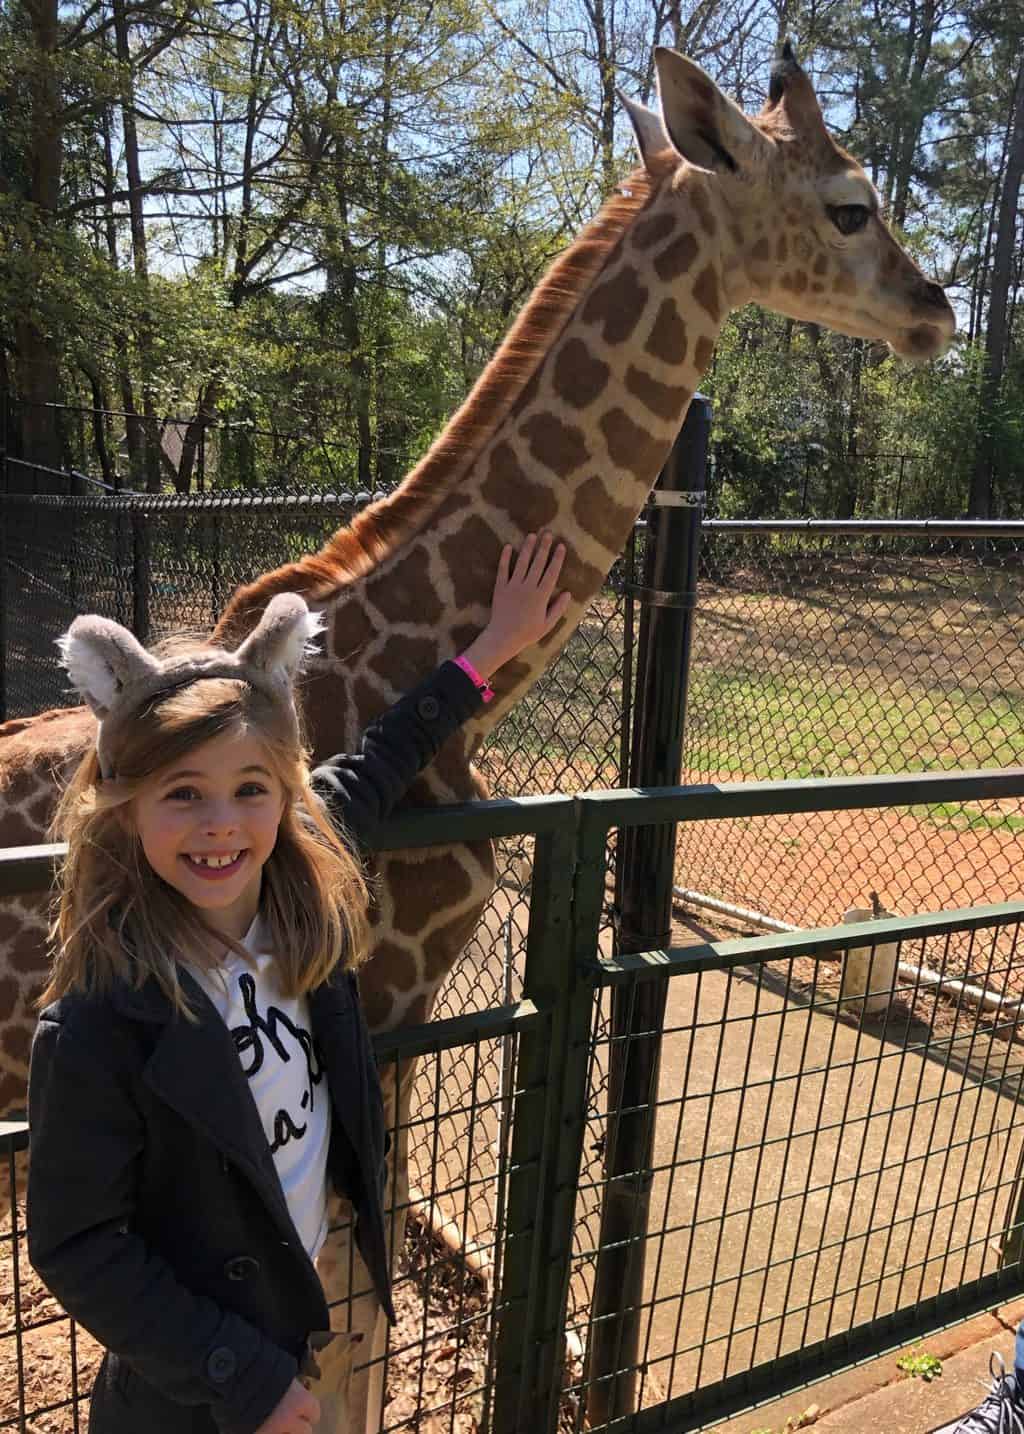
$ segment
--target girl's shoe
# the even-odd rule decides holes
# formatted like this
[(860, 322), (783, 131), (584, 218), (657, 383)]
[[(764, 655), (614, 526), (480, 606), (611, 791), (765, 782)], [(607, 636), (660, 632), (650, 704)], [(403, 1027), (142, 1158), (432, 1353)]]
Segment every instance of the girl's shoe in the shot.
[(990, 1369), (993, 1380), (992, 1388), (982, 1404), (956, 1422), (935, 1430), (932, 1434), (1024, 1434), (1024, 1389), (1019, 1384), (1015, 1373), (1007, 1373), (1001, 1356), (994, 1352), (990, 1359)]

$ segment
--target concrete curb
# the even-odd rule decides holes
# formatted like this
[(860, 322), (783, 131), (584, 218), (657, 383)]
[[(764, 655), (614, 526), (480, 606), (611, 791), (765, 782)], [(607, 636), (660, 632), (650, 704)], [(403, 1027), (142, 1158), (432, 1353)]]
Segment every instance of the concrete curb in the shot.
[[(801, 1389), (713, 1427), (716, 1434), (753, 1434), (768, 1431), (772, 1434), (787, 1434), (786, 1421), (791, 1419), (790, 1429), (817, 1428), (883, 1434), (877, 1410), (865, 1406), (859, 1417), (853, 1406), (895, 1386), (920, 1388), (923, 1382), (906, 1378), (897, 1367), (897, 1360), (909, 1353), (928, 1354), (944, 1362), (943, 1376), (926, 1387), (934, 1395), (924, 1424), (900, 1424), (900, 1428), (923, 1434), (973, 1408), (984, 1396), (978, 1380), (987, 1377), (989, 1352), (996, 1347), (1011, 1368), (1016, 1325), (1024, 1318), (1024, 1300), (1017, 1300), (910, 1344)], [(883, 1433), (890, 1434), (890, 1425), (886, 1422)]]

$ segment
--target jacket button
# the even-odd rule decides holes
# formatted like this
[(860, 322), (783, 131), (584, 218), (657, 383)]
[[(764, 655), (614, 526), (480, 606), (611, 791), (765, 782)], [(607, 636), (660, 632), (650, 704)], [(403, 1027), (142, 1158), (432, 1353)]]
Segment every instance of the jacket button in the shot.
[(440, 712), (440, 705), (438, 701), (435, 697), (428, 695), (419, 699), (417, 703), (417, 711), (419, 716), (427, 721), (431, 721), (436, 720)]
[(260, 1271), (260, 1263), (256, 1258), (246, 1255), (242, 1255), (229, 1259), (223, 1267), (225, 1276), (230, 1280), (241, 1281), (256, 1276)]
[(230, 1380), (237, 1370), (237, 1360), (234, 1351), (228, 1347), (221, 1346), (214, 1349), (208, 1357), (206, 1364), (207, 1374), (212, 1381), (219, 1384), (223, 1384)]

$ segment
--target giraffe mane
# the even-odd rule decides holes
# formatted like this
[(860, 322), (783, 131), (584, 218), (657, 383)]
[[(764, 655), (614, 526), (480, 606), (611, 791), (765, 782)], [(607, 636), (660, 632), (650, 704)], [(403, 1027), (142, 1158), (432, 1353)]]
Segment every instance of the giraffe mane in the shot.
[(465, 400), (426, 454), (392, 494), (368, 507), (342, 528), (316, 553), (277, 569), (236, 590), (222, 614), (214, 635), (218, 641), (234, 640), (248, 629), (271, 596), (282, 591), (298, 591), (314, 604), (372, 570), (424, 526), (439, 503), (454, 489), (475, 455), (509, 413), (550, 348), (552, 337), (570, 318), (578, 302), (621, 238), (678, 166), (679, 156), (668, 150), (629, 176), (568, 248), (553, 261)]

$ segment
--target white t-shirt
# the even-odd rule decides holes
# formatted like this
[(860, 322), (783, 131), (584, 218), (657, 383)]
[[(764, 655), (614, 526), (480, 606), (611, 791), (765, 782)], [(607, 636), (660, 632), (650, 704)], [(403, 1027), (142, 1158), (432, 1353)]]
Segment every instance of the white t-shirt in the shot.
[(287, 998), (279, 992), (273, 960), (258, 915), (242, 942), (254, 959), (251, 965), (229, 950), (218, 968), (208, 971), (189, 964), (189, 969), (227, 1024), (250, 1084), (293, 1222), (311, 1259), (319, 1253), (327, 1233), (327, 1160), (331, 1121), (330, 1096), (321, 1060), (313, 1042), (307, 997)]

